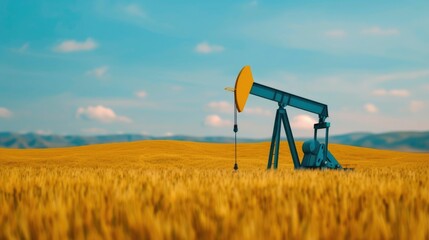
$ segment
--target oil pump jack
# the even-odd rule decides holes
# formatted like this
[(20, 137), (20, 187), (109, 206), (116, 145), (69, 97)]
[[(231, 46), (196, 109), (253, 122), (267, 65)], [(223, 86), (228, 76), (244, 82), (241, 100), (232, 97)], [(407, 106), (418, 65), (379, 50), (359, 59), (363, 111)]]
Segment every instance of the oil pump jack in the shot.
[[(267, 169), (278, 169), (278, 162), (280, 142), (280, 135), (282, 123), (285, 131), (295, 169), (309, 168), (334, 169), (342, 169), (342, 167), (328, 149), (328, 139), (330, 123), (325, 121), (328, 116), (328, 109), (327, 105), (279, 90), (254, 82), (251, 71), (250, 66), (244, 66), (236, 79), (235, 88), (228, 88), (225, 90), (230, 90), (234, 92), (235, 107), (238, 112), (243, 111), (248, 98), (249, 94), (270, 100), (278, 103), (278, 108), (276, 114), (270, 148)], [(301, 162), (300, 162), (287, 113), (285, 106), (293, 107), (319, 115), (319, 122), (314, 124), (314, 135), (313, 139), (304, 142), (302, 148), (304, 156)], [(325, 138), (324, 143), (319, 143), (317, 136), (317, 132), (321, 129), (325, 129)], [(237, 133), (238, 129), (235, 117), (234, 133)], [(236, 162), (234, 168), (235, 170), (239, 169)]]

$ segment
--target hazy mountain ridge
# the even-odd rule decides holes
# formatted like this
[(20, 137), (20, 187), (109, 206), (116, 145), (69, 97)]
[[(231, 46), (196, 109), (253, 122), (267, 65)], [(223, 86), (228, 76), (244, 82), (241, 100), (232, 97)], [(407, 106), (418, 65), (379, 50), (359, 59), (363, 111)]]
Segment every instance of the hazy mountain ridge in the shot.
[[(42, 135), (34, 133), (25, 133), (25, 134), (6, 132), (0, 132), (0, 147), (9, 148), (19, 148), (23, 149), (30, 148), (44, 148), (61, 147), (80, 146), (92, 144), (110, 143), (117, 142), (127, 142), (145, 140), (174, 140), (183, 141), (206, 142), (215, 142), (226, 143), (233, 142), (235, 138), (229, 137), (214, 136), (206, 137), (196, 137), (180, 135), (159, 137), (135, 134), (118, 134), (110, 135), (90, 136), (68, 135), (64, 136), (60, 135)], [(258, 139), (240, 138), (240, 142), (258, 142), (264, 140)]]
[[(230, 143), (234, 141), (234, 137), (196, 137), (180, 135), (173, 136), (157, 137), (147, 135), (131, 134), (104, 135), (98, 136), (86, 136), (70, 135), (66, 136), (56, 135), (43, 135), (32, 133), (21, 134), (17, 133), (4, 132), (0, 134), (0, 147), (7, 148), (19, 148), (23, 149), (32, 148), (46, 148), (63, 147), (80, 146), (92, 144), (119, 142), (126, 142), (144, 140), (172, 140), (202, 142), (211, 142)], [(429, 152), (429, 131), (425, 132), (413, 132), (392, 132), (376, 134), (372, 133), (354, 133), (330, 136), (330, 143), (337, 143), (347, 145), (357, 146), (381, 149), (392, 149), (390, 150)], [(269, 141), (269, 139), (261, 139), (239, 138), (238, 142), (254, 142)], [(297, 138), (297, 140), (306, 140), (302, 138)]]
[(333, 136), (330, 139), (331, 142), (339, 143), (341, 144), (357, 146), (373, 148), (384, 149), (398, 150), (405, 151), (420, 151), (429, 152), (429, 131), (423, 132), (407, 131), (402, 132), (392, 132), (375, 134), (371, 133), (355, 133)]

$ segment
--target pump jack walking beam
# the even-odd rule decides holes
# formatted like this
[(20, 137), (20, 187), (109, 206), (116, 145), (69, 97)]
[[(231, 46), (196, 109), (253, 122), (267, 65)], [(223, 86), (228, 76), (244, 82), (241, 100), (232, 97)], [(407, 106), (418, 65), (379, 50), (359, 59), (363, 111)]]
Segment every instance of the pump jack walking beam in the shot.
[(323, 122), (328, 116), (328, 109), (327, 105), (308, 99), (301, 97), (282, 91), (273, 88), (254, 82), (251, 89), (250, 94), (263, 98), (277, 102), (283, 106), (289, 106), (297, 108), (306, 111), (318, 114), (320, 122), (321, 118)]

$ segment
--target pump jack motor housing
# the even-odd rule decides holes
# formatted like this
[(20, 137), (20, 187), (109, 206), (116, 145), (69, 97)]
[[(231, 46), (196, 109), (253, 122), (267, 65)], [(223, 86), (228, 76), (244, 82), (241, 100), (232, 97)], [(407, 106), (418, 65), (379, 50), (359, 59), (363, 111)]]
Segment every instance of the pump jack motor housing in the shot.
[[(282, 91), (254, 82), (251, 71), (250, 66), (244, 66), (240, 72), (236, 80), (234, 92), (235, 102), (238, 113), (243, 111), (249, 95), (250, 94), (273, 101), (278, 102), (278, 108), (276, 114), (269, 155), (267, 169), (277, 169), (279, 152), (281, 127), (283, 124), (287, 138), (295, 169), (310, 168), (333, 169), (342, 169), (342, 167), (328, 149), (328, 138), (330, 123), (325, 121), (328, 116), (328, 109), (327, 105)], [(303, 143), (302, 148), (304, 156), (300, 163), (287, 112), (285, 108), (288, 106), (294, 107), (312, 113), (317, 114), (319, 118), (319, 122), (314, 124), (314, 138)], [(325, 143), (320, 143), (317, 139), (317, 133), (319, 129), (325, 129)]]

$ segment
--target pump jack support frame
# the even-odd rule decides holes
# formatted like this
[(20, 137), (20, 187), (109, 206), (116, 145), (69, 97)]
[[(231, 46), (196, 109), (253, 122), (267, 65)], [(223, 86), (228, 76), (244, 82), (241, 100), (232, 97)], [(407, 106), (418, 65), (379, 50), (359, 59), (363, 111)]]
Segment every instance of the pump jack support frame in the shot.
[[(269, 156), (267, 170), (272, 168), (277, 169), (278, 167), (278, 163), (279, 151), (281, 136), (281, 126), (283, 121), (283, 127), (284, 127), (289, 146), (294, 166), (295, 169), (299, 169), (300, 165), (299, 158), (294, 139), (290, 125), (289, 119), (284, 105), (279, 103), (279, 107), (277, 110), (274, 125), (272, 138), (271, 143)], [(274, 159), (274, 167), (273, 164), (273, 157)]]

